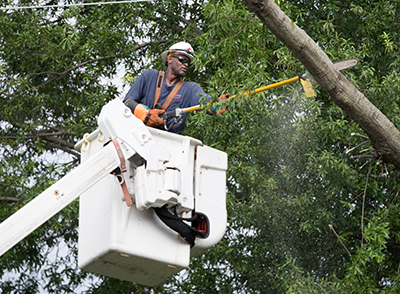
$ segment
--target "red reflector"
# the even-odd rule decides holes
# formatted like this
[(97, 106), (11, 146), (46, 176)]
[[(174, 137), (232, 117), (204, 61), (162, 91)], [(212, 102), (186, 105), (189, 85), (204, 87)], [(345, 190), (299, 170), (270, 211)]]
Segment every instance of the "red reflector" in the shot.
[(198, 221), (197, 219), (196, 228), (197, 230), (204, 233), (207, 233), (208, 229), (208, 226), (206, 218), (205, 218), (201, 216), (200, 216)]

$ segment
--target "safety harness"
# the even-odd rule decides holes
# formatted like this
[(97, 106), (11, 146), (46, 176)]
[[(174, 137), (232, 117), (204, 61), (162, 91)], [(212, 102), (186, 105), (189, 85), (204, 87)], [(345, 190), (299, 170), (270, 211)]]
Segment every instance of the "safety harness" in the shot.
[(166, 110), (169, 106), (175, 96), (185, 82), (181, 80), (177, 83), (161, 107), (159, 107), (160, 104), (157, 105), (161, 91), (163, 83), (164, 77), (164, 72), (160, 71), (159, 72), (157, 80), (157, 84), (154, 101), (153, 105), (153, 109), (159, 108), (160, 109)]

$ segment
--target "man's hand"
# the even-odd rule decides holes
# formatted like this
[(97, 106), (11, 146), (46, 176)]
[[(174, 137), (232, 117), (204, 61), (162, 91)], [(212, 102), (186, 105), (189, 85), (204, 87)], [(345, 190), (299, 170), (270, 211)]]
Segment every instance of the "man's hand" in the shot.
[[(232, 95), (229, 93), (226, 94), (224, 94), (219, 97), (218, 102), (219, 102), (218, 105), (211, 106), (210, 110), (208, 111), (211, 112), (213, 114), (219, 113), (223, 113), (227, 111), (228, 111), (228, 106), (225, 104), (227, 103), (222, 101), (229, 99)], [(217, 112), (217, 108), (221, 108), (218, 110)]]
[(163, 125), (164, 123), (163, 119), (160, 117), (165, 111), (166, 110), (158, 109), (154, 109), (150, 110), (146, 105), (140, 104), (135, 101), (131, 99), (127, 99), (129, 100), (125, 101), (125, 105), (130, 108), (135, 117), (139, 118), (146, 126), (155, 127), (157, 127)]
[(220, 102), (224, 100), (228, 99), (233, 95), (229, 93), (225, 94), (224, 94), (219, 97), (218, 101)]
[(146, 120), (145, 118), (144, 122), (146, 126), (154, 127), (158, 127), (164, 124), (164, 120), (161, 117), (165, 110), (161, 109), (151, 109), (147, 115)]

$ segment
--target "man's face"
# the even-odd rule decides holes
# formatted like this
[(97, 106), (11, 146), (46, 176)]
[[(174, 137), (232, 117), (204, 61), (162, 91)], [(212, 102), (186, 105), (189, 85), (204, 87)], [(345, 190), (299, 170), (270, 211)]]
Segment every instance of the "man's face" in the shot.
[(187, 71), (189, 66), (190, 60), (189, 58), (183, 55), (176, 54), (168, 57), (169, 62), (169, 66), (173, 74), (174, 74), (181, 77), (186, 75)]

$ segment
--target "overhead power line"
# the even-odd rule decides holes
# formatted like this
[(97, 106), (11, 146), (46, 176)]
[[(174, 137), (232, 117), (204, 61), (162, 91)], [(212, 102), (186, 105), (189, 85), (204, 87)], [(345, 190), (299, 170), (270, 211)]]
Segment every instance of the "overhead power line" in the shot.
[(153, 0), (127, 0), (125, 1), (119, 1), (103, 2), (83, 3), (72, 4), (52, 5), (34, 6), (6, 7), (1, 7), (0, 10), (11, 10), (26, 9), (55, 8), (69, 7), (84, 6), (96, 5), (111, 4), (121, 4), (125, 3), (142, 2), (149, 2)]

